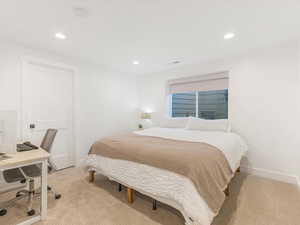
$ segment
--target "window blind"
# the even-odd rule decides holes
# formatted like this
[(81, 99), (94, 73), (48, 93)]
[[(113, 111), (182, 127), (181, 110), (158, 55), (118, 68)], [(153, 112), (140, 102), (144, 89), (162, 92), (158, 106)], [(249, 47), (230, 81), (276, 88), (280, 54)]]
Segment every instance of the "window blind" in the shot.
[(208, 91), (219, 90), (223, 90), (228, 89), (228, 85), (229, 81), (227, 72), (223, 72), (221, 73), (204, 75), (178, 79), (174, 80), (170, 80), (168, 81), (168, 85), (167, 94), (185, 93), (192, 92)]
[(172, 97), (172, 117), (181, 117), (196, 116), (196, 108), (197, 104), (196, 100), (197, 96), (195, 92), (191, 93), (185, 93), (173, 94)]

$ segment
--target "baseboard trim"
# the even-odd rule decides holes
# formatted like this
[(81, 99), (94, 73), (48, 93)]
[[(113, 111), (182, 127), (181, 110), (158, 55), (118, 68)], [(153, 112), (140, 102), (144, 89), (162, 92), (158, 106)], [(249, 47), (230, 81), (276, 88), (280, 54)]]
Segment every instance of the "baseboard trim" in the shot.
[(70, 160), (69, 156), (61, 155), (57, 156), (53, 156), (50, 158), (54, 165), (57, 170), (58, 170), (74, 166), (75, 164), (74, 162), (70, 161)]
[(246, 173), (254, 175), (271, 179), (284, 182), (298, 185), (300, 188), (300, 181), (298, 177), (299, 176), (291, 175), (275, 171), (266, 170), (266, 169), (257, 168), (241, 167), (241, 170)]
[(80, 157), (80, 159), (77, 159), (75, 165), (77, 167), (85, 167), (86, 165), (86, 157)]
[(300, 180), (298, 176), (297, 178), (297, 184), (300, 190)]

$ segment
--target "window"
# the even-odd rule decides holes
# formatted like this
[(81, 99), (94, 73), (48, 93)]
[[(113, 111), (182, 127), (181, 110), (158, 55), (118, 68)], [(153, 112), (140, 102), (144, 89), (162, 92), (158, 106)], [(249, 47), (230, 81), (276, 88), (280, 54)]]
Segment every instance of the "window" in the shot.
[(227, 119), (228, 117), (228, 89), (224, 90), (208, 91), (198, 92), (198, 101), (197, 103), (198, 105), (198, 110), (197, 114), (199, 118), (210, 119)]
[(205, 119), (224, 119), (228, 118), (228, 77), (224, 76), (224, 73), (220, 74), (205, 76), (188, 78), (180, 79), (169, 81), (169, 89), (168, 89), (170, 97), (170, 115), (173, 117), (186, 117), (190, 116), (197, 117)]
[(180, 93), (176, 94), (173, 94), (172, 97), (172, 117), (181, 117), (196, 116), (196, 94), (194, 93)]
[(172, 117), (186, 117), (190, 116), (202, 118), (207, 119), (223, 119), (228, 118), (228, 89), (224, 90), (208, 91), (185, 93), (180, 93), (172, 94), (172, 102), (171, 107)]

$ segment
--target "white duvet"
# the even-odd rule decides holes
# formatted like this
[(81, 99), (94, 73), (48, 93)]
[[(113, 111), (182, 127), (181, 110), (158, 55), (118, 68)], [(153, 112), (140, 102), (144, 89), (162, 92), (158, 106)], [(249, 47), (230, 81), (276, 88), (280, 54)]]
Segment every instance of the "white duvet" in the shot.
[[(199, 194), (194, 185), (189, 179), (181, 175), (165, 170), (129, 161), (112, 159), (96, 155), (89, 155), (87, 159), (87, 164), (90, 169), (93, 169), (111, 179), (123, 184), (152, 197), (160, 201), (172, 206), (180, 211), (184, 217), (187, 225), (210, 225), (215, 215), (204, 200)], [(247, 147), (243, 140), (237, 134), (224, 132), (203, 131), (172, 128), (149, 128), (149, 129), (134, 132), (135, 134), (148, 136), (159, 137), (177, 140), (196, 142), (203, 142), (215, 146), (223, 152), (233, 171), (236, 171), (240, 164), (240, 160), (247, 150)]]

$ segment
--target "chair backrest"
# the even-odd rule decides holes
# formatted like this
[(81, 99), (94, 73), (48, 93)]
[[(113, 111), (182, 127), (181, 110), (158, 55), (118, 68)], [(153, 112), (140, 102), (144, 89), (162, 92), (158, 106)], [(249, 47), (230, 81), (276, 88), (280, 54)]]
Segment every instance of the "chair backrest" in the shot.
[(51, 148), (54, 141), (55, 137), (57, 133), (57, 130), (55, 129), (48, 129), (46, 132), (46, 133), (41, 143), (40, 147), (45, 150), (49, 153), (51, 153)]
[[(40, 147), (45, 150), (49, 153), (51, 153), (51, 151), (52, 145), (56, 136), (57, 132), (57, 130), (55, 129), (48, 129), (41, 143)], [(48, 173), (56, 169), (55, 165), (49, 157), (48, 162)]]

